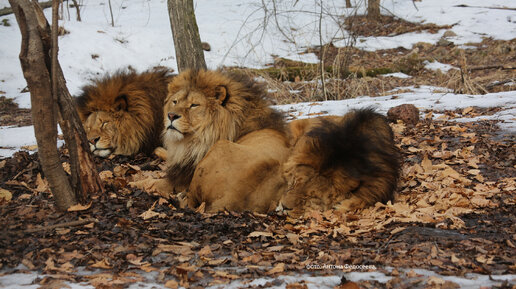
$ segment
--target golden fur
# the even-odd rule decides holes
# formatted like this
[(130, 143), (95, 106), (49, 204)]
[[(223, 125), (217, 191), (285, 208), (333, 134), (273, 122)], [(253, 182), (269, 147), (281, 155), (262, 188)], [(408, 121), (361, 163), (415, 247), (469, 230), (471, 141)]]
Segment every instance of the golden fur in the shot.
[(293, 121), (290, 125), (292, 140), (292, 147), (290, 155), (283, 168), (285, 178), (288, 183), (286, 192), (282, 196), (277, 211), (292, 209), (288, 212), (293, 215), (299, 215), (308, 208), (320, 210), (336, 209), (343, 212), (391, 200), (397, 183), (399, 168), (398, 151), (394, 143), (392, 131), (385, 118), (369, 109), (363, 109), (350, 112), (342, 117), (324, 117)]
[(163, 123), (161, 117), (163, 113), (163, 106), (167, 91), (167, 86), (172, 77), (169, 70), (162, 68), (157, 68), (141, 73), (122, 71), (116, 73), (94, 81), (89, 85), (82, 88), (83, 92), (76, 100), (77, 109), (85, 128), (92, 152), (97, 156), (106, 157), (111, 154), (120, 155), (130, 155), (140, 152), (150, 153), (161, 144), (160, 135), (163, 128)]
[(343, 211), (393, 199), (399, 168), (397, 149), (394, 145), (392, 132), (384, 117), (368, 109), (354, 111), (342, 117), (327, 117), (295, 121), (286, 130), (284, 116), (270, 108), (264, 88), (246, 77), (214, 71), (201, 71), (183, 72), (170, 83), (164, 111), (165, 127), (163, 135), (165, 145), (168, 149), (168, 179), (176, 191), (185, 191), (189, 207), (196, 207), (204, 203), (207, 211), (227, 210), (269, 212), (275, 209), (297, 215), (309, 208), (321, 210), (336, 208)]
[[(168, 150), (168, 176), (176, 191), (182, 191), (189, 188), (189, 204), (193, 207), (205, 201), (208, 210), (232, 209), (265, 211), (262, 207), (269, 209), (269, 204), (257, 204), (252, 202), (236, 205), (237, 195), (243, 198), (255, 198), (251, 196), (259, 187), (242, 190), (246, 182), (252, 182), (248, 177), (253, 177), (250, 171), (258, 171), (265, 166), (275, 166), (278, 172), (281, 164), (287, 157), (288, 147), (283, 116), (270, 107), (264, 87), (242, 75), (200, 70), (181, 73), (169, 84), (169, 91), (165, 104), (165, 130), (163, 136), (164, 144)], [(266, 140), (268, 145), (274, 145), (277, 150), (258, 155), (257, 151), (270, 149), (266, 144), (260, 144), (261, 140)], [(262, 172), (261, 178), (269, 179), (270, 172)], [(220, 199), (224, 199), (228, 202), (221, 205)], [(270, 203), (271, 199), (265, 198), (265, 203)], [(248, 153), (254, 157), (244, 157)], [(252, 160), (248, 164), (245, 160)]]

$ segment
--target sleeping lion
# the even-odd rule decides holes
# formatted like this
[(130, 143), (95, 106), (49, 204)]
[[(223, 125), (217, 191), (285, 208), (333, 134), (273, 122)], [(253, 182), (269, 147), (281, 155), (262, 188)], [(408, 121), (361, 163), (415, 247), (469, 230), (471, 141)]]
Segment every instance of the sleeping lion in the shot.
[(130, 71), (119, 71), (112, 75), (108, 75), (100, 79), (95, 80), (90, 84), (82, 88), (82, 93), (76, 99), (76, 104), (80, 118), (83, 123), (90, 144), (90, 148), (95, 156), (106, 157), (112, 154), (117, 155), (131, 155), (141, 152), (149, 154), (156, 148), (161, 145), (161, 133), (163, 129), (163, 123), (162, 118), (164, 101), (167, 94), (167, 86), (172, 77), (170, 70), (163, 68), (155, 68), (142, 73), (138, 73)]
[(204, 203), (206, 212), (226, 210), (265, 212), (277, 210), (294, 215), (302, 214), (306, 208), (324, 210), (336, 208), (344, 211), (392, 199), (397, 180), (399, 167), (397, 150), (394, 144), (391, 130), (384, 117), (370, 110), (358, 110), (341, 117), (329, 117), (295, 121), (287, 125), (283, 115), (272, 108), (264, 86), (241, 74), (200, 70), (181, 73), (169, 84), (164, 111), (164, 123), (163, 141), (168, 153), (168, 179), (174, 192), (186, 191), (187, 205), (194, 208)]

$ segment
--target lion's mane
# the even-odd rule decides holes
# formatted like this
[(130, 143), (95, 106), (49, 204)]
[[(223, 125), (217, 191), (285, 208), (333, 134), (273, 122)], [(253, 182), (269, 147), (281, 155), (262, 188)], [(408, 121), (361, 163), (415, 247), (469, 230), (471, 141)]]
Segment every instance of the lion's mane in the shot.
[[(142, 73), (126, 70), (121, 70), (111, 75), (107, 75), (102, 78), (94, 80), (82, 88), (82, 92), (76, 99), (76, 105), (83, 124), (90, 118), (96, 118), (99, 112), (113, 124), (113, 129), (102, 136), (94, 135), (96, 139), (104, 137), (114, 147), (111, 153), (125, 155), (130, 155), (140, 152), (150, 153), (161, 144), (161, 132), (163, 128), (162, 116), (164, 100), (167, 94), (167, 86), (172, 77), (170, 70), (163, 68), (155, 68)], [(97, 131), (101, 129), (95, 120), (90, 119), (90, 123), (95, 123), (93, 128)]]
[(168, 162), (169, 166), (168, 173), (169, 179), (178, 187), (187, 188), (190, 182), (197, 164), (203, 159), (213, 145), (220, 140), (235, 141), (247, 134), (254, 131), (268, 128), (282, 132), (286, 129), (283, 115), (270, 107), (270, 103), (264, 86), (243, 74), (235, 73), (226, 73), (219, 71), (192, 70), (179, 74), (169, 85), (169, 90), (165, 106), (165, 121), (168, 114), (173, 108), (173, 99), (176, 94), (186, 95), (195, 94), (197, 98), (204, 98), (206, 102), (204, 114), (196, 123), (192, 123), (195, 132), (179, 138), (170, 134), (170, 130), (165, 127), (164, 136), (164, 144), (168, 151)]

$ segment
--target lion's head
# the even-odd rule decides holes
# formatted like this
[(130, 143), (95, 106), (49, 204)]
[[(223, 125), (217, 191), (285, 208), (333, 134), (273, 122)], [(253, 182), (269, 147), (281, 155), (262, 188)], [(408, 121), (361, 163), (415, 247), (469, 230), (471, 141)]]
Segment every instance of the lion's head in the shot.
[(169, 176), (174, 184), (179, 187), (186, 187), (190, 181), (196, 166), (216, 142), (220, 140), (236, 141), (242, 136), (248, 133), (259, 129), (268, 128), (283, 130), (283, 116), (269, 107), (269, 103), (266, 97), (266, 92), (263, 86), (244, 75), (202, 70), (196, 71), (191, 70), (179, 74), (169, 85), (164, 111), (164, 124), (163, 141), (168, 150)]
[(124, 151), (133, 151), (137, 148), (127, 148), (126, 146), (132, 142), (125, 141), (121, 138), (120, 129), (121, 126), (120, 121), (120, 117), (117, 117), (116, 114), (104, 111), (95, 111), (88, 116), (84, 122), (84, 128), (87, 133), (87, 137), (90, 143), (90, 149), (95, 156), (106, 157), (112, 154), (117, 154), (124, 155)]
[(78, 111), (85, 128), (92, 152), (97, 156), (106, 157), (111, 154), (122, 155), (131, 155), (141, 151), (148, 153), (161, 144), (160, 135), (163, 127), (163, 123), (161, 118), (164, 100), (166, 96), (168, 82), (172, 79), (168, 69), (158, 68), (142, 73), (138, 73), (126, 71), (120, 71), (112, 75), (96, 80), (91, 84), (83, 87), (83, 92), (76, 100)]

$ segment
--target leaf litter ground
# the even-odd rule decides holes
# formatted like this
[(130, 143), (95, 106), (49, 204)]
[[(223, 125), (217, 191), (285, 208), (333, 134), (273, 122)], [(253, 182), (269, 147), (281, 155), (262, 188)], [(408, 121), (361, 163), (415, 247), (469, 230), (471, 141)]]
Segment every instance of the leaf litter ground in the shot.
[[(67, 213), (57, 212), (47, 185), (41, 174), (37, 155), (20, 152), (0, 162), (1, 197), (4, 201), (0, 206), (0, 251), (0, 268), (6, 273), (36, 271), (46, 274), (37, 280), (41, 288), (61, 288), (67, 286), (64, 282), (85, 282), (97, 288), (123, 288), (151, 277), (168, 288), (184, 287), (199, 288), (241, 280), (269, 277), (273, 280), (265, 285), (242, 285), (243, 289), (285, 285), (289, 288), (308, 288), (303, 278), (289, 284), (278, 275), (306, 274), (314, 276), (336, 275), (345, 277), (337, 288), (358, 284), (345, 282), (346, 273), (353, 271), (378, 271), (392, 277), (385, 285), (373, 280), (357, 282), (363, 288), (458, 288), (456, 284), (438, 277), (423, 276), (409, 269), (427, 269), (443, 275), (463, 276), (467, 273), (495, 275), (516, 273), (516, 156), (514, 135), (504, 135), (493, 121), (457, 122), (453, 120), (493, 114), (493, 109), (469, 108), (452, 111), (425, 111), (425, 117), (415, 126), (407, 126), (402, 123), (391, 124), (404, 156), (402, 174), (395, 202), (341, 215), (335, 212), (309, 212), (299, 220), (283, 216), (228, 212), (209, 214), (184, 208), (179, 198), (166, 200), (136, 187), (152, 191), (152, 179), (162, 176), (163, 163), (158, 159), (141, 155), (134, 158), (120, 157), (96, 160), (107, 189), (106, 194), (93, 196), (92, 203)], [(515, 288), (511, 281), (491, 288)], [(63, 161), (66, 170), (66, 149), (62, 149)]]

